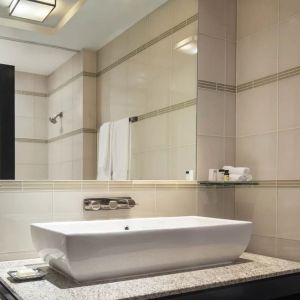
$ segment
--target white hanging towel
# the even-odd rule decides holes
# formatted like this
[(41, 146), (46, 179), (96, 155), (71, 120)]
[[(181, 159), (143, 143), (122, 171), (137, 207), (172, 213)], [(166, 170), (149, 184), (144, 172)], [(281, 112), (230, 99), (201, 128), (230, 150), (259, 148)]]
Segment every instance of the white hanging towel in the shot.
[(112, 180), (128, 180), (129, 176), (129, 168), (130, 146), (130, 125), (129, 118), (125, 118), (120, 120), (112, 122), (111, 139), (112, 137), (111, 146), (112, 164)]
[(105, 123), (100, 127), (98, 143), (98, 164), (97, 179), (100, 180), (110, 180), (111, 178), (111, 128), (112, 126), (110, 122), (106, 122), (108, 123)]

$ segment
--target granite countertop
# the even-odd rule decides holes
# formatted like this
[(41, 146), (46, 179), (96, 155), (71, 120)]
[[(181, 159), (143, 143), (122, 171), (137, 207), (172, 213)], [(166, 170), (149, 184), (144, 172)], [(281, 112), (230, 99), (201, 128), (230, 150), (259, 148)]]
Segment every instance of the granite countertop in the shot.
[(16, 269), (18, 267), (26, 265), (38, 265), (43, 263), (40, 259), (34, 259), (4, 262), (0, 262), (0, 276), (2, 281), (23, 300), (85, 300), (102, 299), (100, 300), (127, 299), (154, 299), (160, 297), (198, 291), (218, 287), (267, 278), (296, 273), (300, 272), (300, 263), (294, 262), (248, 253), (244, 253), (236, 262), (230, 265), (160, 275), (123, 280), (111, 282), (87, 284), (77, 284), (65, 277), (49, 268), (47, 275), (44, 280), (18, 283), (13, 282), (8, 279), (7, 271)]

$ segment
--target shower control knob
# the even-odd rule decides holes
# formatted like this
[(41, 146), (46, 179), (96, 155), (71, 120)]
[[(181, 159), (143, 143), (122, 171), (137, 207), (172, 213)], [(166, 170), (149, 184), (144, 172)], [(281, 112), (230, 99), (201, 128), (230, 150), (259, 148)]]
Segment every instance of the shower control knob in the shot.
[(101, 204), (97, 201), (92, 201), (91, 200), (90, 205), (91, 210), (96, 211), (101, 209)]
[(117, 209), (118, 207), (118, 202), (113, 200), (110, 200), (109, 203), (109, 208), (112, 209)]

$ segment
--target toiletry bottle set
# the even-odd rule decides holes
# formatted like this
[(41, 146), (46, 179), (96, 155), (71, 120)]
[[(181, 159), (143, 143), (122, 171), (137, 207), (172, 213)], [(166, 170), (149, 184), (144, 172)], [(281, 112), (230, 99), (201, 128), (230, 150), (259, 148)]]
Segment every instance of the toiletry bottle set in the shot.
[(230, 179), (229, 175), (229, 170), (221, 169), (209, 169), (209, 176), (208, 181), (217, 182), (228, 182)]
[(187, 170), (186, 173), (186, 180), (191, 180), (189, 181), (195, 180), (194, 170)]

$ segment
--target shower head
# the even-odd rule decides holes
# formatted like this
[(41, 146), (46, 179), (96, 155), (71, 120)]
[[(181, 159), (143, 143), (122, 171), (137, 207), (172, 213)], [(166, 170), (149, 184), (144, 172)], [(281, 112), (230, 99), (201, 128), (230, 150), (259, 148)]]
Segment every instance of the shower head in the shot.
[(49, 121), (54, 124), (58, 123), (57, 122), (57, 118), (59, 117), (62, 118), (63, 116), (63, 112), (61, 112), (56, 115), (52, 117), (49, 117)]

